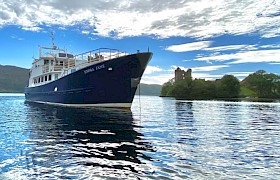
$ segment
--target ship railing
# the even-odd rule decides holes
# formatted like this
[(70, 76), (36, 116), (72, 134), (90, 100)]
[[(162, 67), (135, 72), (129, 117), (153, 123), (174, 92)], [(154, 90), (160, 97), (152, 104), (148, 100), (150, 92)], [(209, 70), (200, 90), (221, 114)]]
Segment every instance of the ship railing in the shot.
[(75, 56), (75, 59), (80, 60), (85, 60), (90, 63), (91, 62), (101, 61), (104, 60), (108, 60), (116, 58), (123, 56), (128, 55), (128, 53), (119, 51), (118, 49), (104, 48), (101, 48), (93, 50), (83, 53), (79, 54)]
[(63, 65), (56, 65), (53, 67), (53, 71), (62, 71), (63, 67)]
[(66, 68), (70, 68), (75, 66), (75, 63), (76, 65), (75, 59), (68, 59), (68, 60), (64, 62), (65, 69)]
[[(51, 72), (57, 72), (62, 71), (63, 67), (63, 65), (57, 65), (51, 66), (47, 65), (43, 65), (42, 68), (42, 72), (43, 74)], [(71, 64), (71, 67), (75, 65)]]

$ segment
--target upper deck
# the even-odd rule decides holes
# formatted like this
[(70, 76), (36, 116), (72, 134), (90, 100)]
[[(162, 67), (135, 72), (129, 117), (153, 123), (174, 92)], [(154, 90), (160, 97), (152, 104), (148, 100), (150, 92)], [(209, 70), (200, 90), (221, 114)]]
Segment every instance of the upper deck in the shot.
[(40, 55), (38, 59), (34, 59), (31, 70), (30, 69), (29, 87), (33, 87), (42, 85), (58, 79), (69, 74), (86, 67), (90, 65), (109, 60), (123, 56), (128, 55), (128, 53), (120, 51), (116, 49), (106, 48), (102, 48), (96, 49), (79, 54), (75, 55), (66, 51), (67, 50), (60, 49), (55, 46), (51, 48), (45, 47), (40, 47), (39, 51), (39, 55)]

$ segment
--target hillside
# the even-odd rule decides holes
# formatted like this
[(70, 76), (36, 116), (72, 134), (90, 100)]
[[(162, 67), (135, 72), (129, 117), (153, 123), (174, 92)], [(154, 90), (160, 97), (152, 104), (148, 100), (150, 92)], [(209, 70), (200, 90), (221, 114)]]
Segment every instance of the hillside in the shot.
[(28, 79), (29, 70), (27, 69), (14, 66), (4, 66), (0, 65), (0, 92), (9, 92), (13, 93), (18, 92), (22, 92), (24, 91), (24, 87), (27, 85)]
[[(14, 66), (4, 66), (0, 65), (0, 93), (13, 93), (17, 92), (21, 93), (24, 92), (24, 87), (27, 85), (28, 81), (28, 76), (29, 70), (27, 69)], [(152, 95), (159, 96), (160, 94), (161, 89), (161, 85), (155, 85), (141, 84), (140, 87), (141, 91), (140, 95)], [(137, 90), (136, 94), (139, 94), (139, 91)]]
[[(142, 84), (141, 82), (140, 87), (140, 94), (142, 95), (146, 95), (159, 96), (161, 91), (162, 86), (161, 85), (153, 84)], [(139, 85), (138, 88), (136, 92), (136, 94), (139, 94)]]

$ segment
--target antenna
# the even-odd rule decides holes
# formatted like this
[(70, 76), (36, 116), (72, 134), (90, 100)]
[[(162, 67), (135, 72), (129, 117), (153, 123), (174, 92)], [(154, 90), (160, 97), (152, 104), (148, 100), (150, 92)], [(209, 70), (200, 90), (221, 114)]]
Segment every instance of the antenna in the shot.
[(57, 48), (54, 43), (54, 34), (55, 33), (51, 32), (51, 36), (50, 36), (52, 40), (52, 48), (55, 49)]
[(39, 57), (43, 56), (42, 55), (42, 50), (40, 45), (38, 45), (39, 49)]

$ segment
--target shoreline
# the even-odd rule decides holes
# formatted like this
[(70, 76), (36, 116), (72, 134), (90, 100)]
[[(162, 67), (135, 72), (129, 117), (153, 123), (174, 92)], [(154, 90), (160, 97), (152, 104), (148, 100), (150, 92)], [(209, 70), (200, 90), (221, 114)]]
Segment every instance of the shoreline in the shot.
[(276, 102), (274, 103), (280, 102), (280, 98), (254, 98), (250, 97), (244, 98), (222, 98), (206, 99), (191, 99), (177, 98), (169, 96), (160, 96), (158, 97), (165, 98), (174, 98), (176, 100), (188, 100), (193, 101), (191, 100), (197, 101), (201, 100), (202, 101), (225, 101), (242, 102), (242, 101), (249, 102)]

